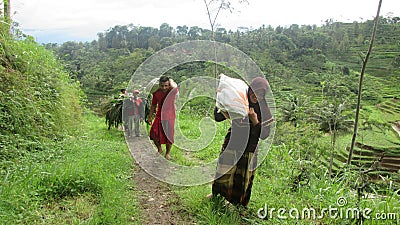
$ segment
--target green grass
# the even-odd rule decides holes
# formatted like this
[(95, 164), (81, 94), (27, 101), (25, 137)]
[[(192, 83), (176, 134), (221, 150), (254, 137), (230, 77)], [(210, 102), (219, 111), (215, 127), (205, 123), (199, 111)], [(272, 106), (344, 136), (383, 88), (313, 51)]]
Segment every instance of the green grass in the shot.
[[(364, 224), (398, 224), (400, 220), (400, 197), (397, 189), (399, 180), (395, 175), (388, 177), (387, 183), (374, 182), (367, 179), (363, 182), (359, 169), (352, 170), (343, 167), (343, 163), (335, 158), (334, 163), (339, 172), (332, 177), (328, 177), (329, 153), (331, 137), (327, 135), (320, 135), (314, 136), (316, 131), (309, 132), (316, 127), (309, 127), (297, 130), (301, 135), (287, 133), (293, 131), (284, 126), (275, 135), (280, 135), (279, 140), (280, 144), (274, 144), (263, 163), (258, 167), (253, 186), (251, 199), (245, 216), (239, 216), (243, 209), (230, 205), (225, 205), (223, 199), (219, 198), (209, 200), (205, 196), (211, 192), (211, 185), (207, 184), (191, 187), (175, 187), (174, 189), (181, 197), (179, 210), (194, 217), (197, 224), (356, 224), (357, 220), (350, 218), (353, 209), (361, 210), (366, 209), (372, 211), (365, 216), (371, 217), (364, 220)], [(357, 140), (363, 143), (383, 147), (393, 147), (393, 141), (398, 141), (398, 137), (391, 131), (372, 126), (372, 129), (361, 130)], [(188, 161), (210, 161), (218, 156), (227, 127), (216, 134), (217, 142), (204, 149), (215, 154), (195, 153)], [(335, 151), (343, 149), (351, 143), (351, 134), (341, 134), (338, 138)], [(317, 218), (329, 208), (337, 208), (342, 214), (332, 218), (325, 212), (324, 216)], [(192, 129), (198, 121), (186, 116), (184, 129)], [(265, 219), (260, 218), (257, 212), (266, 213), (260, 209), (266, 208), (276, 208), (272, 213), (268, 212)], [(367, 110), (363, 119), (367, 121), (371, 118), (369, 113), (380, 113), (379, 109), (372, 107), (370, 111)], [(311, 214), (301, 218), (301, 211), (314, 208), (316, 218)], [(286, 209), (285, 219), (278, 218), (278, 208)], [(298, 160), (298, 147), (300, 147), (302, 155), (307, 155), (311, 158)], [(294, 213), (299, 211), (298, 218), (290, 218), (288, 213), (289, 209)], [(367, 184), (361, 192), (361, 199), (357, 198), (357, 188), (362, 186)], [(380, 119), (383, 125), (391, 119), (384, 116)], [(343, 206), (338, 205), (337, 200), (344, 200), (348, 202)], [(305, 174), (296, 182), (302, 167)], [(376, 219), (380, 215), (385, 215), (387, 219)], [(324, 151), (323, 158), (319, 157), (320, 151)], [(183, 154), (183, 151), (178, 151), (174, 154)], [(350, 215), (346, 219), (346, 209)]]
[[(8, 170), (1, 178), (2, 184), (0, 188), (0, 221), (5, 224), (139, 224), (141, 220), (140, 215), (140, 207), (136, 201), (132, 178), (133, 172), (133, 161), (125, 144), (122, 132), (115, 129), (108, 131), (103, 120), (91, 114), (86, 114), (86, 128), (80, 132), (80, 136), (67, 139), (53, 146), (46, 152), (33, 153), (12, 163)], [(35, 158), (46, 159), (49, 156), (51, 160), (36, 161)]]
[(177, 119), (179, 128), (176, 129), (175, 134), (175, 142), (171, 151), (172, 156), (175, 162), (182, 165), (198, 165), (209, 162), (214, 159), (219, 155), (220, 149), (225, 135), (229, 126), (227, 121), (216, 123), (208, 117), (203, 117), (195, 113), (188, 111), (181, 111)]
[[(345, 217), (346, 210), (351, 210), (359, 205), (359, 210), (367, 208), (371, 209), (371, 217), (377, 213), (399, 212), (400, 204), (400, 197), (394, 190), (387, 189), (385, 195), (377, 195), (365, 193), (358, 204), (357, 194), (353, 186), (359, 182), (359, 177), (356, 171), (345, 171), (341, 174), (333, 178), (326, 176), (326, 168), (321, 165), (309, 165), (306, 171), (307, 178), (293, 189), (293, 179), (299, 164), (290, 154), (286, 146), (275, 146), (270, 152), (263, 164), (259, 167), (254, 181), (251, 200), (244, 216), (239, 216), (243, 208), (224, 204), (224, 200), (219, 198), (211, 200), (204, 197), (211, 192), (210, 184), (192, 187), (175, 188), (179, 195), (182, 196), (180, 209), (186, 213), (193, 215), (197, 224), (355, 224), (355, 220)], [(397, 224), (400, 220), (398, 213), (395, 219), (377, 220), (367, 219), (364, 224)], [(317, 217), (330, 208), (342, 209), (343, 214), (333, 218), (326, 214), (320, 218)], [(306, 214), (302, 220), (301, 212), (308, 209), (315, 209), (315, 216)], [(284, 214), (287, 218), (279, 218), (277, 211), (280, 207), (288, 211)], [(337, 202), (339, 198), (344, 199), (348, 203), (340, 208)], [(288, 210), (292, 210), (293, 215), (300, 218), (290, 217)], [(262, 209), (267, 208), (267, 215)], [(266, 219), (259, 218), (266, 214)], [(272, 207), (276, 209), (271, 212)], [(367, 198), (373, 196), (375, 198)]]
[[(0, 220), (6, 224), (141, 224), (139, 204), (136, 200), (132, 178), (133, 161), (125, 144), (123, 134), (116, 129), (107, 130), (103, 119), (87, 114), (85, 120), (87, 129), (80, 131), (79, 137), (72, 137), (61, 142), (47, 147), (44, 151), (32, 152), (12, 162), (3, 162), (9, 168), (1, 173), (0, 202)], [(392, 176), (393, 185), (376, 184), (366, 179), (367, 186), (362, 193), (363, 198), (357, 200), (357, 187), (362, 186), (362, 180), (358, 170), (341, 169), (334, 177), (328, 177), (327, 164), (323, 165), (318, 157), (318, 151), (329, 152), (330, 136), (313, 136), (312, 127), (296, 130), (303, 135), (284, 133), (294, 131), (282, 125), (282, 129), (278, 129), (279, 143), (274, 145), (257, 171), (253, 186), (252, 196), (245, 216), (239, 216), (244, 209), (225, 204), (222, 198), (206, 199), (205, 196), (211, 192), (211, 185), (207, 184), (190, 187), (171, 186), (180, 198), (175, 200), (181, 204), (172, 206), (184, 217), (189, 215), (198, 224), (355, 224), (355, 220), (344, 218), (330, 218), (328, 214), (320, 218), (278, 218), (278, 208), (300, 212), (304, 209), (314, 209), (317, 217), (328, 207), (338, 207), (337, 202), (340, 196), (348, 202), (342, 209), (351, 208), (370, 208), (374, 214), (396, 212), (400, 209), (400, 199), (396, 184), (396, 176)], [(209, 145), (188, 155), (185, 151), (176, 146), (171, 150), (174, 162), (185, 165), (194, 165), (206, 162), (210, 162), (218, 156), (224, 137), (229, 125), (224, 123), (218, 123), (215, 137)], [(390, 132), (376, 128), (361, 130), (359, 137), (363, 139), (363, 143), (376, 146), (393, 147), (387, 140), (397, 140), (395, 135), (389, 136)], [(192, 139), (201, 138), (201, 117), (184, 114), (180, 118), (182, 133)], [(396, 219), (377, 220), (367, 219), (363, 224), (398, 224), (400, 215), (396, 214)], [(340, 135), (337, 142), (337, 149), (342, 149), (350, 143), (351, 135)], [(268, 212), (265, 219), (260, 218), (264, 212), (263, 207), (276, 208), (272, 213)], [(313, 156), (307, 159), (298, 160), (298, 146), (303, 156)], [(303, 177), (296, 183), (296, 177), (300, 175), (301, 168), (305, 169)], [(336, 168), (342, 168), (341, 162), (335, 159)], [(194, 149), (198, 147), (189, 145)]]

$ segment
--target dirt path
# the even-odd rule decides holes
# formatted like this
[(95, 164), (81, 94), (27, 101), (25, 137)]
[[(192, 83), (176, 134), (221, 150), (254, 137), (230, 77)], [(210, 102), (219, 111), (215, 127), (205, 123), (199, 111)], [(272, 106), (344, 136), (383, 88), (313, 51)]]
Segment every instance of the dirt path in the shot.
[(156, 151), (151, 144), (146, 136), (140, 137), (132, 137), (126, 140), (136, 164), (133, 178), (136, 184), (136, 188), (138, 199), (144, 211), (144, 224), (196, 224), (189, 218), (183, 218), (176, 209), (177, 204), (179, 204), (179, 197), (170, 188), (168, 184), (160, 181), (150, 174), (157, 173), (158, 178), (168, 175), (162, 172), (167, 170), (161, 168), (163, 163), (160, 163), (161, 157), (157, 155)]

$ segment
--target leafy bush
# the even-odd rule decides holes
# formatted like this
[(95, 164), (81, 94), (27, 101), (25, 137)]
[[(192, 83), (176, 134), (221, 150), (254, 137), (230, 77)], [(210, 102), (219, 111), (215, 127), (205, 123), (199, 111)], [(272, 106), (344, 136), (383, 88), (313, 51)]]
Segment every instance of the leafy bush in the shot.
[(67, 135), (69, 135), (76, 131), (82, 121), (82, 108), (80, 104), (83, 93), (80, 89), (78, 82), (73, 81), (63, 69), (62, 65), (57, 61), (52, 53), (36, 43), (31, 37), (21, 40), (17, 40), (5, 31), (6, 27), (0, 27), (1, 31), (0, 40), (0, 144), (3, 148), (0, 152), (0, 159), (14, 158), (19, 155), (23, 155), (24, 151), (40, 150), (43, 146), (43, 142), (61, 139)]
[(73, 172), (69, 171), (65, 171), (64, 173), (60, 173), (60, 172), (56, 174), (52, 173), (46, 173), (44, 177), (38, 182), (37, 186), (38, 190), (35, 194), (45, 199), (61, 199), (61, 198), (78, 196), (84, 193), (89, 192), (96, 195), (101, 195), (102, 189), (100, 183), (94, 179), (94, 176), (89, 176), (84, 173)]

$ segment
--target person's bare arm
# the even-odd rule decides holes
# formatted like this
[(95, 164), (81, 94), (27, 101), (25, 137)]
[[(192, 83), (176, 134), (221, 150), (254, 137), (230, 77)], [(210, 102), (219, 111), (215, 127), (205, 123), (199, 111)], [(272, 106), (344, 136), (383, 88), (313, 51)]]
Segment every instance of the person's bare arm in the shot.
[(148, 121), (151, 126), (152, 123), (152, 117), (156, 109), (156, 105), (151, 105), (150, 111), (148, 117)]
[(249, 110), (248, 115), (251, 122), (253, 126), (256, 126), (259, 122), (256, 112), (255, 113), (254, 108), (249, 108)]

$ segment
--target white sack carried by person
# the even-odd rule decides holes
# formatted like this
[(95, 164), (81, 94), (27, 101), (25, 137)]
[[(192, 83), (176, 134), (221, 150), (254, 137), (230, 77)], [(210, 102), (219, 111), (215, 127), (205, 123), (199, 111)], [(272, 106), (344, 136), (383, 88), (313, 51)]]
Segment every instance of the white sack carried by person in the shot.
[(234, 119), (246, 117), (248, 114), (249, 107), (247, 94), (248, 86), (243, 80), (238, 79), (229, 77), (223, 74), (219, 74), (219, 82), (217, 90), (216, 103), (216, 107), (220, 110), (228, 113), (230, 118), (230, 119)]

